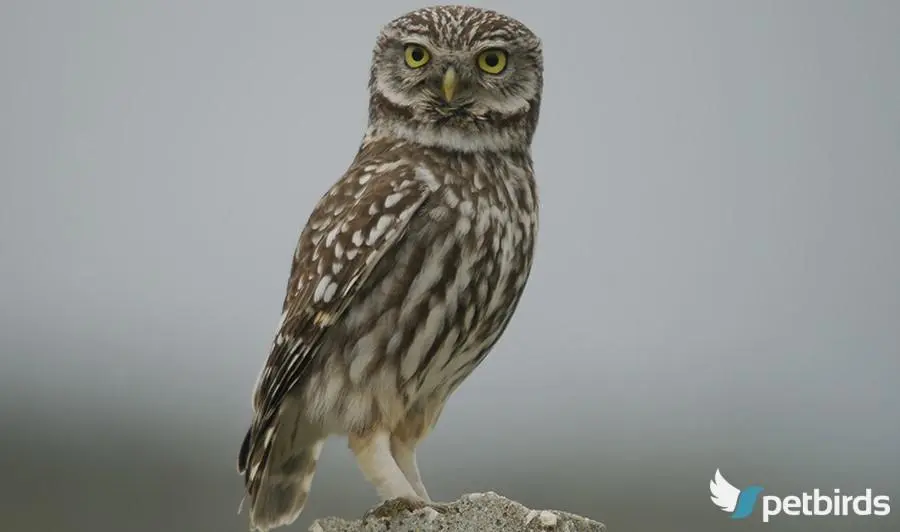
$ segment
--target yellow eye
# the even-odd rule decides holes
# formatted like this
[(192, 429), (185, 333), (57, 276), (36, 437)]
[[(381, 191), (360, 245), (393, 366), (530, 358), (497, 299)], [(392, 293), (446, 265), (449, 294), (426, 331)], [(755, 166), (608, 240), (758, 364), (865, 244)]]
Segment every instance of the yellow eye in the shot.
[(507, 64), (507, 54), (503, 50), (495, 49), (490, 49), (481, 53), (478, 58), (478, 66), (485, 72), (492, 74), (500, 74), (505, 68)]
[(406, 45), (405, 52), (405, 63), (411, 68), (419, 68), (427, 64), (430, 59), (430, 54), (424, 47), (414, 44)]

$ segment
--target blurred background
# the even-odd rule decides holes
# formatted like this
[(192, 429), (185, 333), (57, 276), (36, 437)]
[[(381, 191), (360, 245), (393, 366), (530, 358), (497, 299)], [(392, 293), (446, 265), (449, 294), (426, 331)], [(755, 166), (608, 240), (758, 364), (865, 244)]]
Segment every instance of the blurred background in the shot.
[[(545, 40), (546, 92), (534, 154), (543, 198), (537, 263), (518, 313), (494, 352), (453, 398), (419, 456), (431, 495), (446, 501), (468, 492), (493, 490), (529, 505), (581, 513), (620, 531), (900, 530), (900, 153), (900, 3), (890, 0), (686, 0), (607, 2), (481, 2), (524, 21)], [(0, 529), (19, 532), (219, 532), (247, 530), (247, 514), (236, 515), (243, 488), (234, 460), (250, 416), (250, 395), (276, 325), (295, 239), (317, 199), (351, 162), (366, 123), (368, 62), (380, 25), (422, 4), (406, 1), (381, 2), (6, 0), (0, 8), (0, 459)], [(887, 518), (789, 518), (731, 520), (710, 502), (708, 485), (717, 467), (738, 488), (755, 483), (780, 496), (818, 489), (889, 494), (896, 510)], [(377, 500), (341, 439), (326, 446), (307, 509), (291, 530), (306, 530), (313, 517), (358, 517)]]

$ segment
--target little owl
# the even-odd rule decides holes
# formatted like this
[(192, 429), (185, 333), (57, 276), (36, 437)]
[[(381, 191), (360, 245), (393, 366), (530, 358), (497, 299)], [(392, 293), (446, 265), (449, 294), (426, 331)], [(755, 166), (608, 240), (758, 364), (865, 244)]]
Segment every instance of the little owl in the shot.
[(295, 522), (306, 501), (323, 443), (329, 435), (346, 435), (363, 476), (374, 486), (381, 500), (412, 508), (440, 505), (431, 501), (418, 472), (416, 448), (436, 422), (449, 396), (486, 356), (503, 333), (518, 304), (531, 269), (538, 221), (538, 202), (530, 147), (539, 119), (543, 74), (541, 40), (520, 22), (493, 11), (461, 6), (438, 6), (413, 11), (385, 25), (376, 41), (371, 68), (368, 128), (349, 169), (318, 202), (298, 240), (277, 331), (253, 394), (253, 418), (239, 451), (238, 469), (244, 476), (252, 528), (264, 531)]

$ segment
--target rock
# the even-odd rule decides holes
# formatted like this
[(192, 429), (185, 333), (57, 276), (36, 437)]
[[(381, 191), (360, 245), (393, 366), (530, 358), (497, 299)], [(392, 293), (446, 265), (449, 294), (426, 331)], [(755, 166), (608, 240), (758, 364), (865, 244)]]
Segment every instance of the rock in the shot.
[(310, 532), (437, 532), (515, 532), (519, 531), (546, 532), (606, 532), (606, 527), (601, 523), (569, 513), (551, 510), (532, 510), (515, 501), (503, 497), (493, 492), (468, 494), (451, 503), (439, 505), (437, 509), (427, 507), (411, 511), (391, 501), (370, 510), (362, 520), (350, 521), (332, 517), (316, 520), (310, 528)]

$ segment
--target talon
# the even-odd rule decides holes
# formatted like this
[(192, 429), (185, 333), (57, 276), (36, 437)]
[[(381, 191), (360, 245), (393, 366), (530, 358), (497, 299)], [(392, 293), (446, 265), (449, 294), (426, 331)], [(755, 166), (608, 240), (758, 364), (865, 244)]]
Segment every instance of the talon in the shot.
[(425, 505), (433, 509), (439, 513), (444, 514), (448, 513), (450, 510), (450, 505), (446, 503), (430, 502)]
[(390, 499), (371, 509), (365, 514), (363, 520), (371, 518), (378, 519), (392, 519), (404, 512), (412, 513), (419, 509), (432, 505), (420, 499), (411, 499), (403, 497)]

